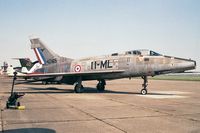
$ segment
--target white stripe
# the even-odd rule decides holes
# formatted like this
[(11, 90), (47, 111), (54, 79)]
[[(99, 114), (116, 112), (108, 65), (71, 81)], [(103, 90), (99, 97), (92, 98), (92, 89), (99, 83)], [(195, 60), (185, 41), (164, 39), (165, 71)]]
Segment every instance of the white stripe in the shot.
[(44, 64), (44, 62), (40, 54), (40, 53), (36, 47), (36, 51), (39, 57), (42, 64)]

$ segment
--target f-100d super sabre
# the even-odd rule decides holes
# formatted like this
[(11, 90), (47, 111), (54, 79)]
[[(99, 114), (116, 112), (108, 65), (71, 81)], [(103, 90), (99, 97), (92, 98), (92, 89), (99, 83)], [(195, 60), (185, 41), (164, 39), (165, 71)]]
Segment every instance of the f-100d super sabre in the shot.
[(77, 93), (83, 92), (84, 88), (81, 81), (92, 80), (97, 80), (98, 82), (96, 88), (100, 91), (105, 91), (106, 80), (118, 79), (122, 78), (141, 77), (144, 81), (142, 85), (141, 94), (147, 94), (147, 81), (148, 83), (147, 76), (154, 76), (162, 74), (182, 72), (189, 70), (195, 69), (196, 65), (195, 61), (190, 59), (186, 59), (169, 56), (162, 55), (158, 53), (151, 50), (135, 50), (127, 51), (120, 53), (114, 53), (109, 55), (89, 57), (90, 58), (74, 59), (59, 56), (52, 51), (47, 47), (44, 44), (39, 38), (30, 39), (31, 43), (31, 47), (34, 51), (38, 60), (42, 65), (42, 67), (36, 70), (32, 73), (27, 74), (26, 77), (32, 78), (37, 81), (41, 81), (58, 82), (73, 85), (75, 85), (74, 90)]

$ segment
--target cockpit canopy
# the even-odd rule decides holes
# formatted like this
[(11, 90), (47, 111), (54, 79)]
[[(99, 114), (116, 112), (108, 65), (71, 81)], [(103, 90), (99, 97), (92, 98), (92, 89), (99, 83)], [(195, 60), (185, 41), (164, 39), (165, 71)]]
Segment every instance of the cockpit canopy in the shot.
[(151, 50), (133, 50), (131, 51), (126, 51), (125, 54), (127, 55), (131, 55), (129, 54), (134, 55), (138, 55), (151, 56), (158, 56), (162, 55)]
[(125, 53), (121, 54), (117, 53), (113, 53), (112, 56), (125, 55), (137, 55), (150, 56), (160, 56), (162, 55), (158, 53), (151, 50), (134, 50), (130, 51), (125, 51)]

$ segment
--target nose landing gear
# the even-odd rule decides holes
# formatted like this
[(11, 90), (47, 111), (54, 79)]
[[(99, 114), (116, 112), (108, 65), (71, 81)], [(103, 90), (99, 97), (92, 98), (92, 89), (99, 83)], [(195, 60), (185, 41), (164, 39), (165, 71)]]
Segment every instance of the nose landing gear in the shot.
[(144, 95), (145, 95), (149, 92), (147, 91), (148, 81), (147, 76), (142, 76), (142, 78), (144, 81), (142, 85), (143, 89), (141, 90), (141, 94)]

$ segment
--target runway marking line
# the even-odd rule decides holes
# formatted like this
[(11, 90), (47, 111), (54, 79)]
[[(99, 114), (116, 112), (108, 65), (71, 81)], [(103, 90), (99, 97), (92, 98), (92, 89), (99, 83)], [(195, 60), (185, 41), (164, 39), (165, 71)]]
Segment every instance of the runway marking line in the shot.
[(150, 94), (144, 95), (136, 95), (138, 96), (150, 98), (159, 99), (165, 99), (180, 98), (187, 98), (190, 96), (186, 96), (182, 94), (189, 94), (190, 92), (175, 91), (154, 91), (152, 92), (148, 93)]

